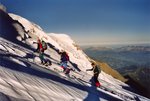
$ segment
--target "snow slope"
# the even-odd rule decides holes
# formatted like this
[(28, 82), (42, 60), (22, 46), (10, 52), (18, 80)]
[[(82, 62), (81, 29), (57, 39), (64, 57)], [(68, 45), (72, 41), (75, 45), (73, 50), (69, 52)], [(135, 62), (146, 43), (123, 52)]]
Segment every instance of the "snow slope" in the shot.
[[(6, 40), (2, 39), (0, 39), (0, 43), (2, 48), (0, 50), (0, 56), (1, 54), (0, 61), (1, 59), (0, 66), (0, 76), (1, 74), (0, 83), (0, 93), (1, 91), (0, 101), (27, 101), (25, 100), (34, 101), (34, 100), (41, 101), (84, 101), (82, 100), (88, 101), (92, 101), (90, 100), (97, 101), (101, 100), (103, 101), (107, 101), (111, 99), (115, 101), (120, 100), (121, 100), (121, 98), (117, 96), (102, 90), (96, 90), (96, 88), (88, 84), (80, 82), (78, 79), (73, 78), (69, 78), (64, 75), (60, 72), (54, 70), (54, 66), (55, 67), (61, 68), (54, 62), (53, 61), (53, 65), (49, 67), (44, 67), (39, 64), (32, 61), (28, 61), (28, 57), (27, 56), (32, 55), (29, 51), (16, 44), (12, 44), (12, 43)], [(23, 53), (19, 54), (16, 47), (22, 48), (22, 52)], [(12, 48), (11, 52), (7, 51), (7, 45), (9, 45), (11, 49)], [(20, 55), (25, 54), (26, 54), (26, 56), (22, 56)], [(56, 53), (51, 53), (54, 54)]]
[[(111, 92), (92, 86), (90, 82), (92, 76), (92, 72), (88, 72), (84, 71), (89, 68), (92, 68), (88, 59), (82, 50), (78, 49), (75, 43), (70, 37), (65, 34), (57, 34), (51, 33), (47, 34), (37, 25), (32, 23), (26, 19), (14, 14), (8, 14), (13, 20), (17, 20), (24, 27), (23, 32), (19, 32), (20, 36), (19, 34), (16, 38), (16, 42), (17, 40), (33, 48), (33, 49), (21, 46), (20, 44), (10, 42), (10, 41), (0, 37), (0, 77), (1, 75), (0, 82), (0, 101), (11, 101), (9, 100), (16, 101), (108, 101), (131, 100), (136, 101), (135, 97), (140, 100), (144, 101), (148, 101), (149, 99), (128, 91), (123, 88), (129, 88), (128, 85), (120, 81), (115, 79), (111, 76), (103, 72), (100, 74), (99, 79), (102, 85), (107, 88), (112, 89), (110, 90), (118, 93), (112, 94)], [(32, 43), (34, 42), (39, 38), (45, 40), (49, 46), (45, 53), (45, 58), (52, 61), (52, 65), (47, 67), (40, 64), (40, 60), (38, 54), (34, 52), (36, 45)], [(59, 65), (60, 61), (60, 56), (57, 52), (63, 50), (65, 50), (69, 54), (71, 62), (68, 65), (76, 70), (75, 72), (71, 72), (69, 77), (63, 74), (61, 69)], [(24, 35), (25, 35), (30, 36), (23, 40), (22, 39)]]

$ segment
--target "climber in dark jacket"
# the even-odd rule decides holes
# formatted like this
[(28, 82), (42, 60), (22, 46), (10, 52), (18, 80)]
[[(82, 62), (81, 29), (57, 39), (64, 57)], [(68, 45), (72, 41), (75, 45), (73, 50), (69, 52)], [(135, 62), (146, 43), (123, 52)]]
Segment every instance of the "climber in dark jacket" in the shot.
[(61, 65), (60, 63), (61, 66), (64, 70), (64, 72), (67, 67), (67, 64), (69, 60), (69, 54), (68, 56), (67, 52), (63, 51), (59, 53), (61, 56), (61, 63), (60, 61)]
[(93, 68), (92, 69), (88, 69), (85, 71), (93, 71), (93, 75), (95, 84), (96, 86), (100, 86), (100, 84), (98, 80), (98, 77), (101, 71), (100, 67), (98, 66), (93, 62), (92, 64), (91, 64)]

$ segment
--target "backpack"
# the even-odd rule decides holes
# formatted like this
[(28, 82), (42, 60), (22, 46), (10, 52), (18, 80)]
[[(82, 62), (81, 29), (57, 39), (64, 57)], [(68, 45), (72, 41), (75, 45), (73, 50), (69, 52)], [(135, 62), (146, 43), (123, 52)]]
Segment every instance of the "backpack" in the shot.
[(65, 57), (66, 55), (66, 60), (69, 61), (69, 57), (67, 53), (66, 53)]
[(61, 60), (64, 61), (69, 61), (69, 57), (67, 53), (65, 52), (63, 52), (61, 56)]
[(47, 43), (44, 41), (42, 41), (42, 46), (43, 50), (46, 50), (47, 48)]

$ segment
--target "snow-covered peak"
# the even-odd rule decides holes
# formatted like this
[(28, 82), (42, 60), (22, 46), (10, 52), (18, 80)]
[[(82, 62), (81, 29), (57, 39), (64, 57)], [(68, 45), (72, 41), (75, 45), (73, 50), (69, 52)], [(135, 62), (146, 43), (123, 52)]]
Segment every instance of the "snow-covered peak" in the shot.
[(18, 15), (12, 14), (14, 13), (9, 13), (9, 16), (11, 16), (13, 20), (17, 20), (18, 21), (24, 25), (26, 31), (30, 30), (31, 29), (35, 26), (35, 28), (37, 28), (41, 30), (42, 30), (42, 28), (36, 24), (34, 23), (32, 23), (26, 19)]
[(71, 37), (66, 34), (58, 33), (46, 33), (52, 37), (56, 38), (63, 41), (64, 42), (66, 42), (68, 44), (75, 44), (75, 43), (71, 38)]
[(13, 14), (10, 13), (9, 15), (13, 18), (12, 19), (16, 20), (21, 23), (24, 27), (26, 31), (31, 36), (32, 36), (34, 41), (35, 41), (39, 38), (46, 41), (48, 43), (52, 44), (56, 48), (61, 51), (61, 50), (65, 50), (69, 55), (72, 62), (76, 63), (81, 69), (85, 71), (85, 69), (90, 68), (92, 68), (89, 61), (88, 61), (87, 57), (83, 54), (82, 50), (78, 50), (78, 48), (75, 43), (68, 35), (64, 34), (59, 34), (51, 33), (47, 34), (42, 30), (41, 30), (35, 26), (33, 26), (35, 25), (26, 19), (20, 16)]
[(16, 20), (23, 25), (24, 28), (27, 34), (29, 34), (29, 36), (31, 36), (34, 41), (37, 41), (37, 39), (41, 39), (47, 42), (49, 42), (53, 45), (59, 49), (61, 49), (57, 43), (53, 40), (43, 31), (41, 27), (33, 23), (32, 23), (26, 19), (20, 16), (10, 13), (9, 12), (9, 15), (12, 19)]
[(18, 15), (16, 15), (12, 13), (9, 14), (9, 15), (13, 20), (17, 20), (19, 22), (24, 25), (26, 31), (30, 30), (34, 27), (30, 25), (32, 25), (31, 22), (30, 22), (26, 19)]
[[(32, 38), (35, 42), (37, 38), (43, 39), (48, 43), (52, 44), (54, 47), (60, 51), (63, 50), (67, 52), (70, 58), (70, 61), (74, 64), (76, 65), (76, 69), (83, 71), (79, 74), (81, 75), (85, 75), (85, 73), (87, 73), (91, 75), (92, 77), (92, 72), (86, 72), (86, 68), (87, 69), (92, 68), (91, 64), (87, 57), (82, 50), (80, 50), (74, 41), (66, 34), (52, 33), (48, 33), (48, 34), (44, 32), (44, 31), (40, 29), (32, 23), (26, 19), (20, 16), (13, 14), (9, 14), (12, 18), (12, 19), (16, 20), (22, 24), (28, 33)], [(102, 71), (99, 77), (101, 79), (110, 83), (111, 84), (115, 84), (116, 86), (120, 86), (120, 88), (123, 85), (129, 86), (123, 83), (118, 83), (118, 80), (117, 80), (111, 76), (107, 74)], [(49, 54), (51, 56), (57, 60), (59, 61), (60, 57), (57, 55), (51, 54), (52, 52), (48, 50), (45, 53)], [(34, 45), (30, 42), (27, 42), (31, 44), (28, 44), (32, 46)], [(90, 78), (84, 78), (88, 80)], [(70, 66), (73, 66), (71, 63)]]
[[(91, 78), (93, 74), (92, 72), (87, 72), (84, 70), (92, 68), (90, 62), (87, 57), (84, 53), (68, 35), (64, 34), (51, 33), (47, 34), (37, 25), (20, 16), (13, 14), (9, 14), (11, 18), (19, 22), (24, 28), (25, 32), (22, 32), (25, 36), (26, 34), (31, 37), (28, 37), (23, 40), (20, 40), (21, 42), (30, 46), (34, 48), (33, 50), (19, 45), (11, 42), (0, 37), (0, 52), (1, 56), (0, 69), (0, 74), (2, 78), (0, 78), (0, 90), (2, 93), (0, 96), (2, 99), (1, 95), (6, 95), (11, 96), (8, 98), (16, 98), (22, 100), (27, 100), (54, 101), (93, 101), (91, 100), (97, 101), (102, 100), (100, 101), (121, 100), (127, 100), (129, 99), (135, 101), (134, 97), (137, 96), (141, 97), (141, 99), (145, 99), (145, 98), (133, 93), (126, 90), (122, 87), (129, 87), (128, 85), (122, 82), (117, 80), (111, 76), (107, 74), (102, 71), (99, 77), (101, 84), (105, 89), (108, 88), (109, 92), (102, 89), (91, 86)], [(47, 67), (40, 64), (39, 54), (35, 52), (36, 45), (32, 43), (37, 40), (38, 38), (44, 40), (49, 44), (54, 47), (50, 47), (45, 51), (44, 58), (51, 61), (52, 65)], [(65, 50), (68, 54), (70, 58), (70, 63), (68, 63), (68, 67), (75, 69), (75, 71), (70, 73), (71, 77), (65, 76), (60, 65), (60, 54), (57, 52), (62, 50)], [(7, 96), (2, 98), (7, 100)], [(8, 101), (4, 100), (2, 101)]]
[(66, 51), (69, 55), (71, 59), (71, 61), (75, 62), (80, 68), (81, 69), (85, 71), (85, 69), (90, 68), (92, 68), (90, 64), (91, 64), (88, 59), (85, 55), (82, 50), (78, 49), (77, 45), (76, 44), (69, 36), (65, 34), (61, 34), (49, 33), (48, 35), (59, 44), (60, 47), (62, 47), (62, 49)]

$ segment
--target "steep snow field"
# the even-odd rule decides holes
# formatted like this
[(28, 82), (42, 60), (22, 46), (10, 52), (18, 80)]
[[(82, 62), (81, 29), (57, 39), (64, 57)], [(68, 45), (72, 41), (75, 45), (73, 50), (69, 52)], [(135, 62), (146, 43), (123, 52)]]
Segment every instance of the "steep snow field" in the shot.
[[(33, 25), (32, 23), (25, 19), (16, 15), (12, 14), (9, 15), (15, 20), (17, 20), (26, 28), (24, 29), (29, 30), (29, 32), (34, 29), (34, 32), (29, 34), (37, 35), (35, 39), (31, 39), (31, 40), (32, 41), (32, 40), (37, 41), (37, 37), (38, 37), (53, 45), (56, 49), (61, 50), (66, 50), (69, 55), (71, 62), (72, 62), (76, 64), (77, 64), (78, 68), (85, 72), (86, 69), (91, 68), (92, 68), (90, 64), (91, 64), (85, 55), (82, 50), (78, 50), (76, 46), (75, 48), (75, 42), (68, 36), (64, 34), (57, 34), (51, 33), (47, 34), (40, 29), (39, 28), (39, 27), (34, 26), (35, 24)], [(113, 78), (112, 77), (112, 76), (105, 74), (107, 73), (102, 72), (99, 77), (104, 80), (105, 80), (110, 83), (112, 84), (116, 84), (117, 86), (121, 85), (119, 86), (129, 86), (121, 82), (120, 81)], [(49, 56), (57, 60), (58, 61), (60, 60), (60, 56), (56, 53), (54, 55), (54, 50), (50, 49), (48, 49), (48, 51), (44, 52), (49, 55), (51, 55)], [(32, 43), (29, 45), (33, 46), (32, 42), (29, 42), (27, 43)], [(92, 73), (93, 72), (89, 73), (92, 74)]]
[[(85, 72), (86, 69), (92, 68), (88, 59), (86, 55), (79, 48), (71, 38), (65, 34), (45, 33), (38, 25), (34, 24), (22, 17), (12, 14), (8, 15), (14, 20), (16, 20), (23, 25), (25, 31), (19, 30), (19, 34), (16, 39), (17, 40), (25, 44), (30, 45), (31, 49), (24, 47), (19, 44), (13, 43), (3, 38), (0, 38), (0, 101), (59, 101), (117, 101), (121, 100), (128, 101), (139, 101), (137, 100), (146, 101), (150, 100), (146, 98), (126, 90), (123, 88), (131, 88), (127, 84), (115, 79), (111, 76), (107, 74), (102, 71), (99, 77), (99, 82), (100, 80), (102, 86), (109, 89), (108, 91), (98, 88), (91, 86), (91, 82), (92, 72)], [(40, 64), (40, 60), (38, 54), (34, 51), (36, 48), (36, 44), (33, 44), (33, 42), (36, 42), (38, 38), (39, 38), (47, 42), (49, 47), (45, 52), (45, 59), (52, 61), (52, 65), (47, 67)], [(65, 75), (62, 71), (62, 69), (59, 64), (60, 62), (60, 56), (57, 52), (62, 50), (64, 50), (69, 54), (70, 60), (69, 67), (75, 69), (75, 72), (71, 72), (69, 77)], [(17, 28), (19, 26), (14, 26)], [(113, 95), (112, 91), (115, 93)], [(9, 37), (9, 35), (6, 36)]]
[[(82, 100), (88, 101), (92, 101), (90, 100), (96, 101), (103, 100), (105, 101), (113, 99), (115, 101), (120, 100), (121, 98), (106, 91), (100, 89), (98, 90), (94, 87), (90, 85), (80, 81), (79, 80), (72, 77), (68, 78), (70, 77), (65, 76), (62, 72), (56, 71), (53, 69), (56, 68), (61, 71), (61, 70), (60, 66), (56, 63), (56, 61), (52, 62), (52, 66), (46, 67), (34, 62), (34, 61), (38, 61), (37, 60), (33, 58), (38, 56), (37, 55), (32, 53), (24, 48), (22, 49), (19, 45), (13, 44), (7, 40), (1, 39), (0, 40), (1, 47), (0, 52), (0, 56), (1, 54), (0, 61), (1, 59), (0, 66), (0, 76), (1, 74), (0, 83), (0, 89), (1, 93), (0, 100), (3, 101), (10, 101), (10, 100), (14, 101), (18, 100), (23, 101), (21, 100), (26, 100), (35, 101), (33, 100), (42, 101), (84, 101)], [(23, 50), (20, 52), (17, 51), (17, 47), (21, 49)], [(51, 54), (58, 54), (56, 53), (51, 51)], [(80, 75), (76, 75), (74, 72), (74, 76), (76, 76), (80, 77)], [(90, 80), (90, 75), (86, 75)], [(22, 55), (26, 54), (26, 56)], [(31, 59), (32, 55), (33, 59)], [(9, 47), (6, 46), (8, 45)], [(30, 61), (29, 60), (30, 57)]]

